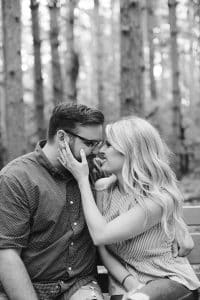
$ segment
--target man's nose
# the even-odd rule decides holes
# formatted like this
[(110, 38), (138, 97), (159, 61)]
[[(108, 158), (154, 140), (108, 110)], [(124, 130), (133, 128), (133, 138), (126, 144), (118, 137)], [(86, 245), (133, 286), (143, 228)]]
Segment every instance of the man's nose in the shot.
[(106, 149), (107, 148), (105, 144), (103, 144), (99, 149), (99, 153), (105, 153)]
[(99, 149), (100, 148), (96, 147), (91, 151), (92, 154), (97, 155), (99, 153)]

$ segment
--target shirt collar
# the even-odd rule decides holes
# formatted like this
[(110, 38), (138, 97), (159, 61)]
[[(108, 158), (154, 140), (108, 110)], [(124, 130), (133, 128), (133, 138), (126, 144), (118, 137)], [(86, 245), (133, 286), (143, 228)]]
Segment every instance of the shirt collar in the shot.
[(46, 140), (42, 140), (38, 142), (36, 146), (35, 151), (37, 159), (42, 166), (47, 169), (50, 174), (54, 177), (60, 177), (61, 179), (68, 180), (74, 179), (73, 175), (67, 170), (64, 167), (58, 168), (52, 165), (52, 164), (44, 153), (42, 149), (46, 143)]

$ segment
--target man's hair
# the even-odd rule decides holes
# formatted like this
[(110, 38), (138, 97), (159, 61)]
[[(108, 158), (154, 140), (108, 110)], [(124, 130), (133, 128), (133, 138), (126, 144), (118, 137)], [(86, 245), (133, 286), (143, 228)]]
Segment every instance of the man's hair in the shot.
[(47, 137), (49, 141), (53, 140), (54, 137), (56, 133), (59, 129), (70, 129), (76, 129), (77, 125), (87, 126), (98, 125), (102, 125), (104, 122), (104, 116), (102, 112), (96, 109), (87, 107), (86, 105), (78, 104), (74, 104), (62, 103), (55, 106), (55, 107), (52, 112), (52, 114), (50, 118), (48, 131), (48, 135)]

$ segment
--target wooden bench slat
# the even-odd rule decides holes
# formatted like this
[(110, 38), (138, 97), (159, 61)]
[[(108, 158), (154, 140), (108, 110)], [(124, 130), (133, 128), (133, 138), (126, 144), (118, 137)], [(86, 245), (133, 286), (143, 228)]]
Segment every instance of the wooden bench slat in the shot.
[(200, 233), (193, 233), (191, 234), (195, 245), (193, 249), (189, 255), (188, 254), (188, 258), (191, 264), (200, 264)]
[(200, 206), (184, 206), (183, 208), (183, 212), (185, 221), (187, 224), (188, 225), (200, 225)]

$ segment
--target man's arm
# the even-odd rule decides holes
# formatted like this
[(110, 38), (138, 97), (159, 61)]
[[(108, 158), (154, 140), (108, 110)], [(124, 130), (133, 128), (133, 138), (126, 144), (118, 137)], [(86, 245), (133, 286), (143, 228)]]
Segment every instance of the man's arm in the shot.
[(24, 265), (20, 257), (19, 252), (15, 249), (0, 249), (0, 280), (7, 295), (10, 300), (38, 300), (38, 298), (31, 282), (30, 278)]
[(176, 253), (177, 251), (174, 251), (174, 256), (186, 256), (191, 252), (194, 247), (194, 242), (190, 234), (187, 226), (183, 219), (182, 220), (181, 224), (179, 224), (175, 223), (175, 238), (173, 246), (173, 250), (177, 248), (178, 248), (178, 253)]

